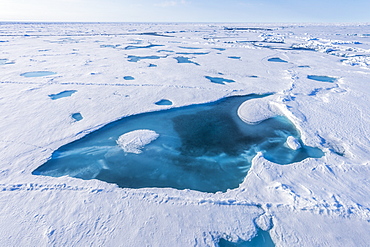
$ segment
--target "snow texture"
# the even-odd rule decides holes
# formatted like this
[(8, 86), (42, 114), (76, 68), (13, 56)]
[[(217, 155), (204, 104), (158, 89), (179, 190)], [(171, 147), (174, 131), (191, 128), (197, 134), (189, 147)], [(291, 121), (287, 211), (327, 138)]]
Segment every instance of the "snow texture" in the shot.
[(155, 131), (142, 129), (144, 130), (137, 130), (126, 133), (120, 136), (116, 142), (121, 147), (124, 152), (129, 153), (133, 153), (138, 154), (142, 153), (142, 149), (147, 145), (158, 138), (160, 136)]
[[(216, 246), (220, 238), (235, 242), (252, 238), (256, 233), (256, 226), (268, 231), (276, 246), (368, 246), (370, 239), (370, 82), (370, 24), (358, 24), (218, 24), (72, 23), (0, 23), (0, 151), (0, 243), (4, 246)], [(273, 93), (269, 97), (246, 102), (239, 110), (239, 115), (244, 121), (256, 123), (274, 115), (284, 115), (299, 129), (303, 144), (321, 148), (325, 153), (324, 157), (317, 159), (310, 158), (290, 165), (280, 165), (267, 161), (260, 153), (252, 159), (252, 166), (243, 182), (238, 188), (215, 194), (165, 188), (128, 189), (96, 180), (85, 180), (64, 176), (58, 178), (32, 175), (32, 171), (47, 161), (55, 150), (115, 120), (131, 115), (159, 110), (155, 103), (163, 99), (171, 99), (173, 105), (161, 106), (161, 110), (183, 106), (214, 101), (232, 95), (262, 94)], [(48, 95), (76, 89), (74, 96), (51, 100)], [(50, 71), (57, 74), (39, 77), (23, 77), (24, 72)], [(333, 83), (310, 80), (307, 75), (317, 75), (337, 78)], [(177, 63), (178, 53), (187, 51), (180, 47), (198, 48), (194, 54), (181, 55), (186, 63)], [(205, 76), (230, 79), (235, 82), (220, 84), (211, 82)], [(78, 112), (83, 116), (83, 121), (71, 121), (71, 115)], [(279, 58), (287, 62), (268, 62), (272, 58)], [(126, 75), (132, 76), (136, 80), (123, 80)], [(135, 45), (138, 49), (124, 49)]]
[(292, 136), (288, 136), (286, 143), (288, 147), (294, 150), (296, 150), (302, 147), (301, 146), (301, 145), (297, 139)]
[(275, 96), (270, 96), (263, 98), (259, 98), (246, 101), (238, 108), (238, 116), (245, 122), (249, 124), (256, 124), (262, 121), (275, 116), (279, 114), (279, 112), (278, 108), (274, 107), (272, 99)]

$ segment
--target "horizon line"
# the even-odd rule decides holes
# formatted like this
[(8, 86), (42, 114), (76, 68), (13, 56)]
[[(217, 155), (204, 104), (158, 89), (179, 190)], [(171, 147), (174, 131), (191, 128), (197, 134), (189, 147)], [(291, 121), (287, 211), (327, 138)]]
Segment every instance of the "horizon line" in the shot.
[(352, 25), (359, 24), (365, 24), (370, 25), (370, 22), (331, 22), (309, 21), (285, 22), (284, 21), (280, 22), (270, 22), (272, 21), (264, 22), (258, 22), (240, 21), (242, 22), (234, 21), (227, 22), (217, 21), (193, 21), (195, 22), (189, 21), (12, 21), (0, 20), (0, 23), (23, 24), (33, 23), (46, 24), (59, 24), (63, 23), (76, 24), (127, 24), (131, 23), (144, 24), (175, 24), (179, 23), (184, 24), (354, 24)]

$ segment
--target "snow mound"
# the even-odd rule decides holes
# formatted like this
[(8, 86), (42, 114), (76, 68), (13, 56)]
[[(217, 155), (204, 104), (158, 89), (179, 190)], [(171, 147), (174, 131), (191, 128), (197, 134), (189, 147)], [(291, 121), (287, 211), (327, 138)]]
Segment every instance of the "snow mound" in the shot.
[(265, 231), (270, 231), (273, 226), (272, 219), (271, 215), (265, 214), (263, 214), (255, 220), (256, 225), (262, 230)]
[(300, 148), (301, 148), (301, 144), (299, 142), (295, 137), (291, 136), (289, 136), (286, 141), (287, 146), (290, 148), (294, 150), (296, 150)]
[(271, 103), (271, 96), (268, 97), (253, 99), (243, 102), (238, 109), (238, 115), (242, 121), (243, 121), (249, 124), (257, 124), (262, 121), (275, 116), (278, 115), (274, 105), (272, 104)]
[(137, 130), (126, 133), (120, 136), (116, 142), (122, 148), (124, 152), (129, 153), (133, 153), (138, 154), (142, 153), (142, 148), (158, 138), (160, 136), (155, 131), (144, 129), (140, 129), (142, 130)]

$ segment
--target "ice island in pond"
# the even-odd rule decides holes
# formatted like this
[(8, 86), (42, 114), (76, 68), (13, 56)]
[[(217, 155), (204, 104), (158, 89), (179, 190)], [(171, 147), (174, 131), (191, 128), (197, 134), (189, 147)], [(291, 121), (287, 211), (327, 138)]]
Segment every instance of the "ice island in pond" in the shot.
[(353, 25), (189, 24), (94, 23), (0, 23), (0, 96), (2, 120), (0, 183), (0, 217), (1, 241), (4, 246), (189, 246), (367, 246), (370, 240), (370, 182), (370, 109), (368, 105), (370, 98), (370, 26), (365, 24)]
[(154, 131), (150, 130), (146, 130), (144, 129), (142, 130), (135, 130), (122, 135), (118, 137), (117, 143), (122, 149), (125, 153), (131, 153), (138, 154), (142, 153), (142, 148), (146, 145), (157, 139), (159, 135)]

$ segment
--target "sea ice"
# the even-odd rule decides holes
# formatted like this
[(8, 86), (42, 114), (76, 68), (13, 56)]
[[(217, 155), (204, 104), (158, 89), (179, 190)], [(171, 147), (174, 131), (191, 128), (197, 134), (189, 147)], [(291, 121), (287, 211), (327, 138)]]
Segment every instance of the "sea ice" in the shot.
[[(208, 192), (216, 192), (238, 187), (248, 172), (252, 159), (259, 151), (268, 159), (279, 164), (286, 164), (298, 162), (309, 157), (319, 158), (323, 156), (322, 150), (305, 146), (298, 150), (294, 150), (285, 146), (286, 138), (291, 135), (299, 139), (299, 134), (291, 123), (283, 117), (273, 117), (254, 125), (249, 125), (240, 120), (237, 114), (238, 106), (246, 100), (263, 97), (256, 95), (232, 97), (213, 103), (160, 111), (128, 117), (112, 123), (76, 141), (59, 148), (46, 163), (35, 170), (32, 174), (39, 175), (60, 176), (69, 175), (84, 179), (97, 179), (117, 184), (121, 187), (139, 188), (148, 187), (170, 187), (180, 189), (189, 189)], [(123, 151), (117, 148), (117, 143)]]
[(288, 146), (290, 148), (294, 150), (296, 150), (300, 148), (301, 148), (301, 144), (299, 142), (296, 138), (292, 136), (288, 136), (286, 143)]
[(142, 153), (142, 149), (148, 144), (157, 139), (160, 136), (155, 131), (142, 129), (143, 130), (135, 130), (124, 134), (120, 136), (116, 142), (122, 149), (125, 153), (131, 153), (138, 154)]
[(241, 119), (243, 121), (249, 124), (256, 124), (267, 119), (274, 117), (278, 115), (281, 115), (281, 113), (276, 106), (272, 103), (272, 99), (274, 96), (275, 95), (269, 96), (263, 98), (259, 98), (253, 99), (246, 101), (239, 106), (238, 111), (238, 115)]
[(143, 46), (135, 46), (129, 45), (131, 46), (127, 46), (123, 49), (127, 50), (142, 49), (146, 49), (154, 47), (159, 47), (164, 45), (159, 45), (149, 44), (151, 45)]
[[(370, 63), (370, 27), (367, 23), (345, 24), (300, 24), (142, 23), (18, 23), (1, 22), (0, 27), (0, 105), (2, 134), (0, 141), (0, 238), (2, 246), (121, 246), (213, 246), (249, 242), (256, 234), (256, 225), (268, 233), (276, 246), (368, 246), (370, 241), (369, 209), (370, 143), (369, 73)], [(141, 148), (142, 153), (125, 153), (116, 141), (124, 134), (143, 129), (156, 131), (160, 137)], [(230, 108), (204, 104), (232, 96), (249, 94), (270, 95), (265, 97), (238, 101), (230, 116)], [(244, 127), (253, 122), (250, 139), (258, 139), (269, 132), (272, 137), (249, 149), (243, 149)], [(78, 91), (75, 96), (52, 101), (47, 95), (73, 89)], [(206, 82), (204, 75), (228, 78), (236, 81), (222, 85)], [(39, 70), (59, 73), (55, 75), (40, 77), (19, 76), (23, 72)], [(325, 82), (309, 79), (309, 75), (328, 76), (337, 80)], [(154, 103), (161, 99), (171, 99), (175, 106), (159, 106)], [(291, 135), (302, 147), (295, 150), (287, 145)], [(184, 56), (183, 62), (194, 62), (202, 66), (187, 65), (175, 60), (176, 56)], [(121, 78), (126, 75), (135, 75), (135, 83), (129, 83)], [(178, 55), (179, 52), (210, 53), (201, 55)], [(268, 62), (269, 58), (280, 58), (289, 63)], [(78, 121), (71, 116), (83, 112), (83, 120)], [(144, 47), (151, 44), (164, 45), (160, 47)], [(146, 60), (156, 54), (160, 59)], [(239, 57), (243, 59), (233, 60), (228, 57)]]

